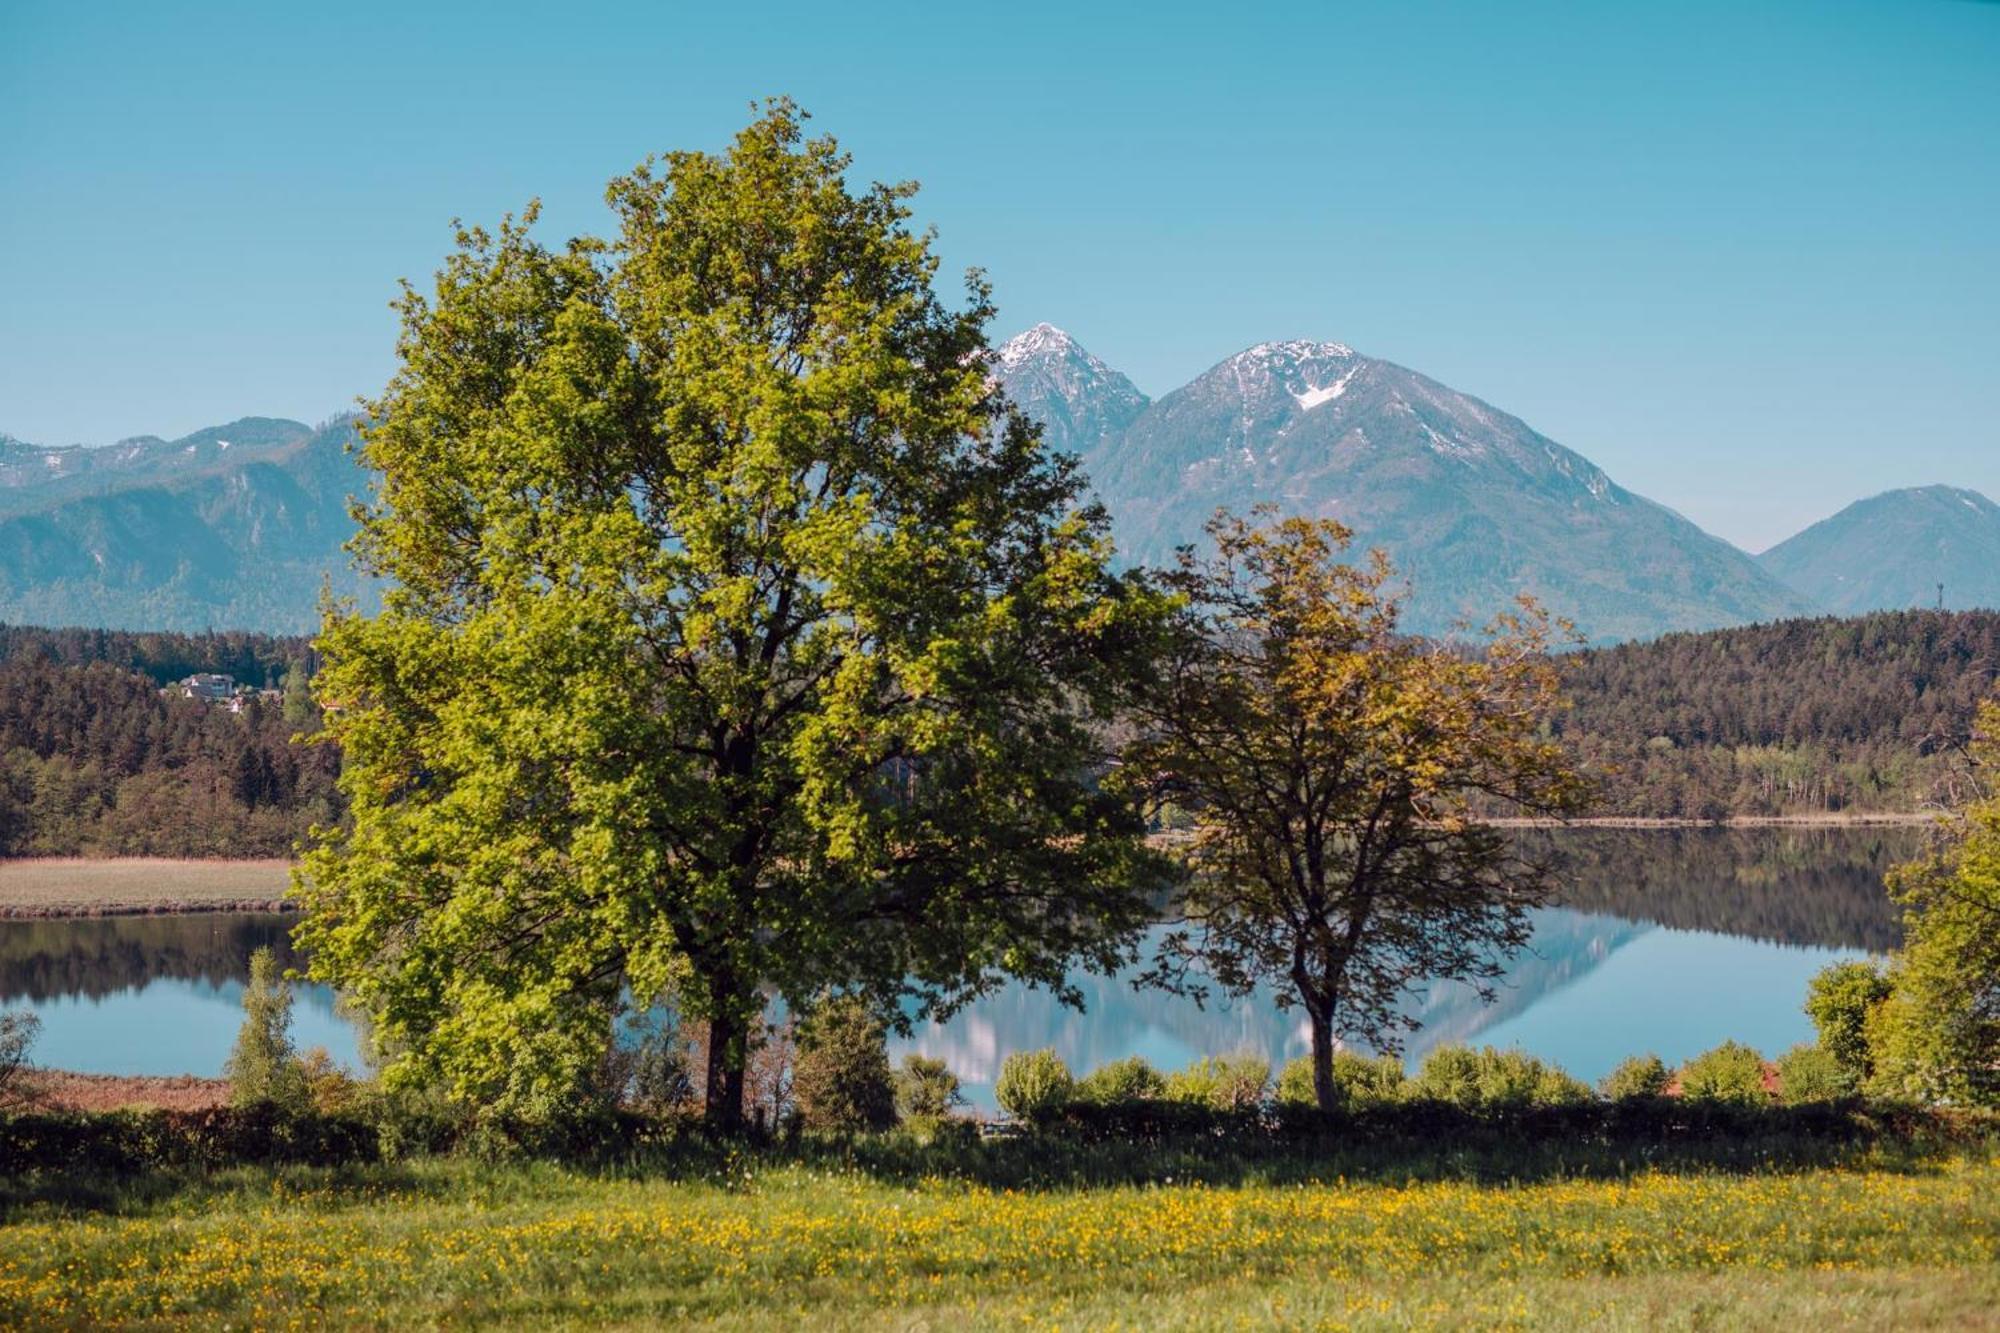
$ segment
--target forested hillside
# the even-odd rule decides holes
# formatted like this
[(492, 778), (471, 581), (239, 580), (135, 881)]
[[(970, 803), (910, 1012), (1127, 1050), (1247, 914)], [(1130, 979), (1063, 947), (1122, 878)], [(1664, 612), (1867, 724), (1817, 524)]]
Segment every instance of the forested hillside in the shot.
[(1911, 810), (1954, 795), (1966, 773), (1956, 746), (1967, 736), (1977, 701), (1991, 693), (2000, 670), (2000, 613), (1915, 611), (1800, 620), (1664, 638), (1576, 654), (1569, 692), (1573, 708), (1559, 720), (1558, 730), (1603, 785), (1602, 814), (1685, 818)]
[[(1956, 747), (2000, 672), (2000, 612), (1900, 612), (1677, 635), (1573, 655), (1567, 710), (1555, 726), (1602, 787), (1601, 815), (1690, 819), (1913, 810), (1952, 797), (1965, 772)], [(240, 633), (192, 635), (0, 626), (0, 855), (285, 856), (310, 825), (339, 817), (336, 752), (291, 740), (318, 725), (304, 686), (313, 658), (305, 639)], [(219, 672), (284, 696), (247, 700), (241, 712), (160, 690), (194, 672)]]
[[(325, 748), (295, 745), (292, 736), (316, 728), (318, 716), (304, 688), (309, 651), (303, 641), (251, 635), (192, 636), (0, 627), (0, 855), (283, 856), (312, 822), (336, 817), (338, 755)], [(162, 691), (162, 684), (194, 672), (225, 672), (246, 685), (282, 690), (278, 698), (249, 697), (240, 711)]]

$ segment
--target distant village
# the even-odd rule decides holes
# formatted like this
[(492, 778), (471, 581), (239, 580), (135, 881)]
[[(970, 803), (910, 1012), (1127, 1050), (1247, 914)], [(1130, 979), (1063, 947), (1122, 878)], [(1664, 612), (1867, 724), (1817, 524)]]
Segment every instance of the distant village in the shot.
[(195, 673), (162, 689), (161, 694), (169, 696), (176, 695), (214, 705), (222, 705), (233, 713), (241, 713), (253, 700), (274, 706), (282, 705), (283, 691), (275, 688), (260, 688), (238, 684), (232, 675), (220, 673)]

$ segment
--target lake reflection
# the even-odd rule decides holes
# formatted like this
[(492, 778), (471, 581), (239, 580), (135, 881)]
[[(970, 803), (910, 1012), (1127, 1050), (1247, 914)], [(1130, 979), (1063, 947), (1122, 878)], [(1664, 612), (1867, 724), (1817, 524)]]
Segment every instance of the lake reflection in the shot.
[[(1436, 985), (1410, 1003), (1424, 1026), (1407, 1044), (1412, 1057), (1444, 1040), (1518, 1045), (1593, 1081), (1627, 1053), (1652, 1050), (1672, 1063), (1733, 1036), (1773, 1054), (1812, 1035), (1800, 1007), (1807, 978), (1829, 961), (1888, 949), (1896, 943), (1895, 914), (1880, 885), (1884, 869), (1916, 852), (1922, 833), (1911, 830), (1592, 830), (1557, 834), (1571, 862), (1564, 905), (1536, 913), (1533, 945), (1512, 966), (1495, 1004), (1485, 1005), (1465, 986)], [(269, 944), (291, 965), (285, 917), (205, 913), (191, 916), (0, 922), (0, 1005), (32, 1007), (45, 1021), (34, 1059), (47, 1066), (102, 1073), (219, 1074), (240, 1021), (240, 994), (251, 950)], [(1085, 1012), (1061, 1008), (1045, 993), (1013, 985), (894, 1046), (946, 1058), (960, 1074), (975, 1105), (991, 1107), (990, 1085), (1008, 1052), (1052, 1045), (1077, 1072), (1135, 1053), (1168, 1070), (1206, 1054), (1252, 1047), (1280, 1062), (1305, 1051), (1301, 1022), (1264, 995), (1207, 1006), (1132, 988), (1125, 979), (1085, 978)], [(293, 1033), (301, 1049), (324, 1045), (339, 1061), (358, 1064), (354, 1031), (324, 986), (298, 986)]]

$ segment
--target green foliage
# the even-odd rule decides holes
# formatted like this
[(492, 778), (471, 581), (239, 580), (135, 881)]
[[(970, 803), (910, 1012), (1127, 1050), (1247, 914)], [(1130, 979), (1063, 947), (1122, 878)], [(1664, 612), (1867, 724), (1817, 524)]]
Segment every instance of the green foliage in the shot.
[(1003, 1060), (994, 1088), (996, 1100), (1001, 1109), (1017, 1119), (1031, 1122), (1048, 1119), (1069, 1103), (1075, 1093), (1075, 1082), (1068, 1068), (1051, 1048), (1036, 1051), (1012, 1053)]
[(1680, 1096), (1691, 1102), (1741, 1106), (1766, 1106), (1772, 1100), (1766, 1090), (1764, 1059), (1755, 1049), (1733, 1041), (1727, 1041), (1689, 1061), (1680, 1071)]
[(896, 1091), (887, 1051), (884, 1025), (860, 997), (842, 994), (817, 1006), (801, 1027), (791, 1089), (803, 1126), (812, 1129), (845, 1131), (880, 1130), (896, 1123)]
[(1159, 1099), (1166, 1094), (1167, 1080), (1144, 1059), (1135, 1055), (1100, 1066), (1076, 1084), (1075, 1095), (1076, 1101), (1103, 1106), (1113, 1106)]
[(1600, 1082), (1600, 1090), (1604, 1097), (1614, 1102), (1647, 1100), (1664, 1096), (1672, 1078), (1671, 1072), (1658, 1055), (1648, 1054), (1628, 1057), (1615, 1066)]
[(1162, 1096), (1169, 1101), (1202, 1106), (1220, 1112), (1250, 1111), (1262, 1104), (1270, 1082), (1270, 1061), (1261, 1055), (1247, 1051), (1219, 1057), (1205, 1057), (1167, 1076)]
[(316, 712), (294, 724), (282, 717), (276, 702), (253, 697), (240, 711), (162, 691), (157, 681), (133, 664), (209, 657), (250, 661), (286, 646), (303, 653), (297, 641), (259, 639), (235, 653), (218, 646), (204, 655), (198, 641), (154, 646), (150, 657), (118, 635), (87, 636), (85, 631), (28, 631), (5, 629), (0, 646), (12, 655), (0, 657), (0, 854), (210, 857), (286, 856), (313, 821), (332, 822), (340, 815), (337, 754), (301, 750), (290, 742), (294, 732), (316, 725)]
[(270, 948), (259, 948), (250, 955), (250, 974), (242, 995), (244, 1020), (224, 1069), (235, 1105), (248, 1107), (267, 1103), (286, 1111), (302, 1111), (312, 1100), (307, 1070), (295, 1052), (289, 1032), (293, 997)]
[(895, 1107), (904, 1120), (919, 1119), (937, 1120), (948, 1116), (964, 1102), (958, 1077), (943, 1060), (912, 1053), (906, 1055), (895, 1077)]
[(1527, 912), (1553, 891), (1555, 870), (1487, 823), (1465, 817), (1476, 803), (1498, 796), (1520, 811), (1551, 816), (1578, 808), (1586, 791), (1542, 726), (1559, 701), (1558, 670), (1547, 655), (1554, 626), (1530, 600), (1496, 619), (1479, 653), (1404, 635), (1393, 570), (1379, 551), (1364, 565), (1341, 559), (1353, 534), (1332, 519), (1283, 518), (1261, 527), (1223, 512), (1210, 525), (1212, 559), (1189, 547), (1164, 582), (1184, 600), (1163, 685), (1136, 702), (1144, 736), (1127, 763), (1185, 799), (1197, 816), (1179, 908), (1189, 924), (1162, 936), (1150, 976), (1162, 984), (1246, 994), (1270, 979), (1306, 1012), (1315, 1053), (1329, 1059), (1337, 1032), (1383, 1047), (1406, 1027), (1400, 1000), (1429, 979), (1490, 983), (1529, 934)]
[(1407, 1088), (1409, 1097), (1434, 1101), (1473, 1111), (1506, 1111), (1538, 1106), (1574, 1106), (1594, 1101), (1590, 1088), (1559, 1068), (1515, 1049), (1471, 1048), (1454, 1044), (1436, 1047), (1428, 1053)]
[(1830, 965), (1811, 978), (1805, 1008), (1816, 1028), (1819, 1048), (1835, 1063), (1851, 1091), (1863, 1085), (1874, 1074), (1867, 1033), (1870, 1014), (1890, 994), (1891, 984), (1881, 968), (1870, 962), (1850, 961)]
[[(1339, 1051), (1333, 1055), (1332, 1066), (1340, 1110), (1359, 1110), (1391, 1105), (1401, 1098), (1407, 1080), (1401, 1060), (1394, 1056), (1365, 1057), (1351, 1051)], [(1280, 1105), (1310, 1107), (1316, 1104), (1311, 1057), (1306, 1055), (1288, 1062), (1281, 1071), (1276, 1086), (1275, 1099)]]
[(506, 1112), (560, 1116), (590, 1083), (628, 996), (672, 993), (707, 1033), (706, 1114), (734, 1128), (768, 987), (799, 1008), (826, 991), (858, 991), (884, 1007), (914, 993), (919, 1012), (947, 1009), (1012, 974), (1077, 1000), (1073, 968), (1114, 969), (1146, 921), (1159, 869), (1138, 804), (1104, 754), (1106, 724), (1134, 684), (1165, 607), (1138, 577), (1112, 575), (1106, 522), (1071, 460), (1053, 455), (987, 378), (989, 294), (975, 277), (956, 308), (939, 297), (931, 240), (909, 226), (911, 186), (853, 186), (849, 158), (779, 100), (718, 155), (676, 151), (610, 185), (619, 234), (550, 250), (531, 237), (534, 215), (463, 233), (430, 294), (405, 291), (397, 374), (371, 410), (363, 456), (382, 478), (356, 547), (367, 570), (393, 583), (378, 616), (331, 610), (315, 690), (329, 703), (354, 820), (306, 856), (298, 885), (313, 973), (355, 997), (385, 1036), (391, 1081), (441, 1081), (462, 1101)]
[(2000, 658), (2000, 613), (1899, 611), (1844, 618), (1793, 619), (1700, 633), (1681, 633), (1577, 653), (1571, 657), (1567, 691), (1573, 706), (1554, 720), (1556, 731), (1601, 787), (1603, 810), (1622, 815), (1689, 818), (1718, 813), (1763, 816), (1855, 810), (1914, 810), (1961, 785), (1949, 747), (1921, 747), (1918, 737), (1963, 735), (1991, 684), (1988, 664)]
[(1802, 1043), (1787, 1050), (1776, 1061), (1778, 1080), (1778, 1097), (1783, 1104), (1796, 1106), (1832, 1102), (1854, 1094), (1856, 1086), (1848, 1071), (1830, 1051), (1818, 1044)]
[[(1864, 1036), (1873, 1066), (1869, 1089), (1882, 1096), (1980, 1106), (2000, 1106), (2000, 794), (1968, 806), (1952, 837), (1925, 859), (1898, 869), (1890, 884), (1904, 911), (1904, 944), (1893, 959), (1886, 980), (1891, 993), (1870, 1012)], [(2000, 700), (1983, 706), (1973, 752), (1984, 773), (2000, 769)]]

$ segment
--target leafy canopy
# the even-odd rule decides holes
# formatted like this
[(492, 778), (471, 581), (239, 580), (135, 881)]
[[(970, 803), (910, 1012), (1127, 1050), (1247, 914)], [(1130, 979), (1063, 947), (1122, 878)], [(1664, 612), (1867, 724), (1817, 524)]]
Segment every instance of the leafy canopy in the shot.
[(1144, 698), (1135, 764), (1196, 813), (1181, 928), (1167, 934), (1152, 975), (1166, 984), (1247, 993), (1266, 977), (1282, 982), (1280, 1002), (1301, 1004), (1311, 1021), (1317, 1102), (1325, 1110), (1337, 1106), (1332, 1061), (1334, 1037), (1348, 1034), (1390, 1051), (1408, 1022), (1397, 1001), (1426, 979), (1453, 978), (1488, 986), (1528, 934), (1527, 911), (1551, 891), (1554, 868), (1476, 817), (1475, 804), (1557, 816), (1575, 808), (1584, 793), (1544, 726), (1559, 697), (1547, 616), (1527, 600), (1474, 647), (1420, 641), (1399, 633), (1391, 567), (1378, 551), (1365, 566), (1341, 560), (1351, 533), (1334, 521), (1289, 518), (1264, 527), (1224, 514), (1209, 526), (1216, 553), (1205, 560), (1189, 549), (1167, 583), (1184, 598), (1185, 614), (1158, 688)]
[(830, 988), (861, 992), (888, 1018), (948, 1010), (1010, 974), (1057, 989), (1073, 963), (1115, 966), (1141, 922), (1151, 865), (1133, 803), (1103, 781), (1098, 737), (1160, 615), (1155, 596), (1108, 573), (1104, 514), (1083, 500), (1081, 476), (1008, 406), (986, 374), (988, 290), (975, 272), (959, 309), (939, 299), (930, 237), (908, 228), (910, 185), (849, 186), (849, 158), (776, 100), (719, 155), (676, 151), (610, 184), (619, 233), (548, 249), (531, 236), (535, 209), (493, 231), (464, 227), (429, 296), (405, 288), (397, 375), (372, 409), (362, 454), (382, 478), (356, 547), (363, 566), (394, 581), (378, 616), (329, 611), (317, 687), (344, 755), (353, 822), (306, 857), (300, 886), (315, 974), (347, 989), (374, 1020), (397, 1077), (441, 1080), (461, 1096), (526, 1112), (560, 1107), (597, 1064), (618, 1010), (666, 993), (710, 1034), (706, 1086), (711, 1118), (740, 1116), (743, 1060), (769, 987), (802, 1007)]

